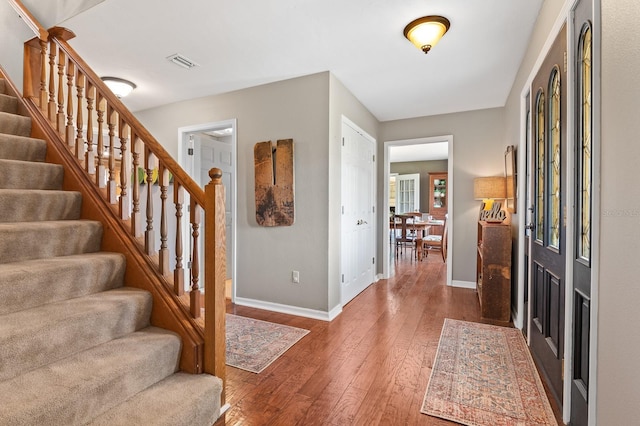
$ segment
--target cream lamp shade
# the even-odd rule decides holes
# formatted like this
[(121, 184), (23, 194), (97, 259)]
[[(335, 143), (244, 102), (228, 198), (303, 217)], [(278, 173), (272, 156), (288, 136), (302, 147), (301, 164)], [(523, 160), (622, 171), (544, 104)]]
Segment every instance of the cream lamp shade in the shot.
[(506, 196), (506, 181), (505, 177), (498, 177), (480, 177), (474, 179), (474, 199), (480, 200), (489, 199), (504, 199)]
[(426, 55), (439, 41), (448, 30), (450, 26), (450, 23), (448, 19), (441, 16), (426, 16), (417, 19), (409, 23), (404, 30), (404, 36), (418, 48), (422, 50)]

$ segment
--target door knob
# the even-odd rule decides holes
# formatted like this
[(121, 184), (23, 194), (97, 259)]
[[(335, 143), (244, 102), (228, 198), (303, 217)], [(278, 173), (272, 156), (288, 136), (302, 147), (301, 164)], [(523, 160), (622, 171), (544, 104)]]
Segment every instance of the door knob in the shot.
[(535, 229), (535, 225), (532, 223), (528, 223), (530, 224), (525, 225), (525, 229), (529, 230), (533, 230)]

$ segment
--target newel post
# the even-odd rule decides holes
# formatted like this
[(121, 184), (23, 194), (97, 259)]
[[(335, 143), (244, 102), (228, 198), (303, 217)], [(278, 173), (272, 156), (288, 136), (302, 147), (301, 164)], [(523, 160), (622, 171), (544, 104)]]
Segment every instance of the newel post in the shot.
[(204, 295), (205, 307), (205, 343), (204, 364), (205, 372), (217, 376), (223, 380), (222, 404), (225, 403), (225, 292), (226, 266), (225, 203), (225, 189), (222, 183), (222, 170), (213, 167), (209, 172), (211, 180), (205, 187), (205, 274), (205, 291)]

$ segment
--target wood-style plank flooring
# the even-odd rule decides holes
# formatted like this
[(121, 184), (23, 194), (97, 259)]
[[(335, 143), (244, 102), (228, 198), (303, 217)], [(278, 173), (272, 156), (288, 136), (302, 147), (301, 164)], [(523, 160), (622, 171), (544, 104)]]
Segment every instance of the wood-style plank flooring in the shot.
[[(432, 253), (422, 262), (399, 259), (395, 264), (395, 276), (375, 283), (344, 307), (343, 312), (331, 323), (228, 304), (227, 311), (234, 314), (308, 329), (312, 331), (261, 373), (255, 374), (227, 366), (227, 402), (232, 406), (217, 424), (242, 425), (450, 425), (454, 423), (421, 414), (420, 409), (435, 356), (444, 319), (449, 318), (480, 322), (478, 300), (474, 290), (446, 287), (446, 266), (439, 255)], [(554, 406), (556, 417), (560, 419), (558, 407)]]

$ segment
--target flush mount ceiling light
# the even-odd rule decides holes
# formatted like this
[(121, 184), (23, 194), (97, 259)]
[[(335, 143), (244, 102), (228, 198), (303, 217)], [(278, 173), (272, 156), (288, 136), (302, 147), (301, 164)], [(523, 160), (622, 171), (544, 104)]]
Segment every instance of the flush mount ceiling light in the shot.
[(448, 30), (450, 26), (450, 23), (448, 19), (441, 16), (426, 16), (417, 19), (409, 23), (404, 30), (404, 36), (426, 54), (433, 48)]
[(125, 97), (131, 93), (137, 86), (133, 83), (127, 80), (115, 77), (101, 77), (101, 78), (110, 90), (119, 98)]

